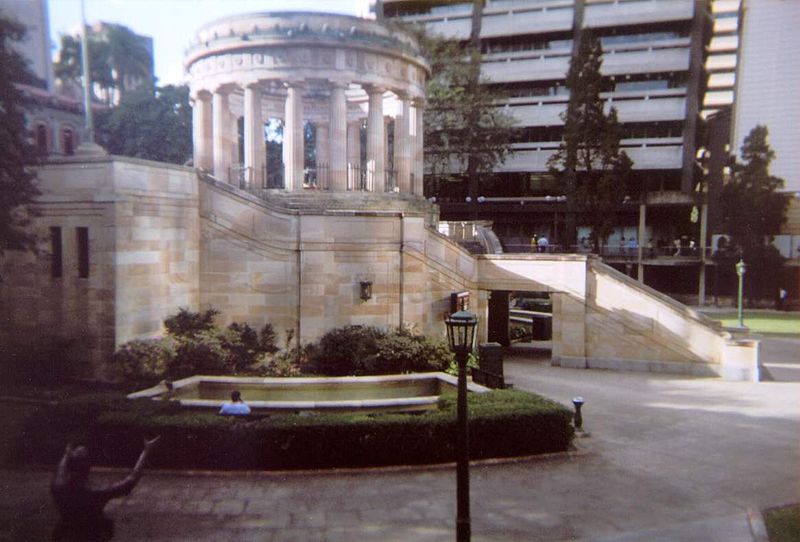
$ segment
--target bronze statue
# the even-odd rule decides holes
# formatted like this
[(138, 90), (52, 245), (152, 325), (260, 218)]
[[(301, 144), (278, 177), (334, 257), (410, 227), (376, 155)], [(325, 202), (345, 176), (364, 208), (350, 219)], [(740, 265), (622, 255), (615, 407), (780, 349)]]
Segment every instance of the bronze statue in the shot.
[(51, 485), (51, 493), (62, 518), (53, 532), (53, 539), (60, 541), (109, 541), (113, 535), (113, 521), (104, 514), (104, 507), (111, 499), (128, 495), (138, 483), (149, 453), (158, 441), (159, 437), (144, 441), (144, 448), (130, 474), (119, 482), (103, 487), (91, 487), (88, 482), (90, 467), (89, 454), (86, 447), (68, 444)]

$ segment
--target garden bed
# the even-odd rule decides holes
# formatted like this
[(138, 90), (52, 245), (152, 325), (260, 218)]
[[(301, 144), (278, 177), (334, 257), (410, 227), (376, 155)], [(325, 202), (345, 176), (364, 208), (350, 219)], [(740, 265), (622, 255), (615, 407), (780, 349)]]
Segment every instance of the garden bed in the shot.
[[(160, 442), (151, 459), (150, 466), (158, 468), (202, 469), (261, 469), (268, 470), (422, 464), (448, 462), (455, 459), (454, 449), (456, 425), (455, 393), (440, 397), (438, 410), (416, 414), (351, 414), (280, 415), (240, 418), (182, 411), (175, 403), (146, 400), (127, 400), (122, 397), (94, 397), (66, 401), (58, 405), (40, 407), (24, 426), (24, 438), (20, 440), (20, 457), (29, 462), (56, 463), (68, 441), (88, 443), (96, 465), (131, 466), (141, 450), (143, 437), (161, 436)], [(565, 451), (573, 438), (572, 413), (562, 405), (538, 396), (511, 390), (498, 390), (487, 393), (470, 395), (470, 455), (473, 459), (518, 456)]]

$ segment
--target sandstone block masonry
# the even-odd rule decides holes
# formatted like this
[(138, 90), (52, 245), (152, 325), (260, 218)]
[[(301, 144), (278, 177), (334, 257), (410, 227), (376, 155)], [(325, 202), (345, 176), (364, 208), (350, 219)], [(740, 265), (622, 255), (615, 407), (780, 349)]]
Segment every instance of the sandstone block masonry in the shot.
[[(280, 190), (265, 200), (186, 168), (116, 157), (97, 157), (54, 162), (41, 168), (37, 228), (43, 238), (39, 255), (8, 253), (3, 257), (0, 302), (3, 318), (0, 339), (4, 351), (54, 337), (74, 338), (91, 374), (108, 377), (105, 362), (120, 343), (163, 334), (162, 320), (183, 306), (198, 311), (212, 306), (222, 311), (220, 325), (242, 320), (257, 328), (269, 321), (282, 334), (291, 329), (302, 342), (313, 341), (331, 328), (353, 324), (411, 328), (423, 333), (442, 336), (451, 292), (470, 291), (470, 307), (481, 319), (477, 338), (487, 340), (488, 296), (492, 290), (548, 291), (553, 297), (553, 362), (560, 365), (697, 374), (756, 380), (758, 342), (736, 341), (701, 315), (583, 255), (472, 255), (429, 226), (436, 209), (423, 199), (401, 194), (288, 194)], [(361, 299), (360, 282), (371, 282), (372, 297)]]

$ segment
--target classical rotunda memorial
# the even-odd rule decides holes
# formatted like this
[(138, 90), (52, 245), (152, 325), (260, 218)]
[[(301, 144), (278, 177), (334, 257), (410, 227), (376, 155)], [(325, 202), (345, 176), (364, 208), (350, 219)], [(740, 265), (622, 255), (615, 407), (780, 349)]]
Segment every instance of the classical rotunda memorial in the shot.
[[(359, 191), (422, 196), (422, 125), (425, 81), (430, 73), (413, 36), (368, 20), (339, 15), (299, 12), (247, 14), (218, 20), (201, 27), (187, 52), (186, 63), (194, 105), (194, 165), (220, 180), (253, 190), (280, 189), (291, 192), (319, 189), (337, 193)], [(282, 161), (268, 160), (264, 127), (273, 130), (282, 125)]]
[(163, 320), (182, 308), (219, 311), (218, 325), (244, 321), (257, 329), (269, 322), (290, 347), (316, 340), (334, 327), (366, 324), (386, 329), (405, 327), (420, 333), (444, 336), (444, 318), (455, 310), (450, 299), (464, 300), (479, 319), (477, 341), (508, 342), (509, 291), (549, 292), (552, 302), (552, 363), (566, 366), (633, 369), (723, 376), (734, 379), (757, 378), (758, 342), (737, 341), (704, 317), (618, 273), (590, 255), (471, 253), (436, 230), (436, 206), (423, 198), (423, 113), (428, 67), (413, 36), (370, 20), (331, 14), (284, 12), (248, 14), (215, 21), (201, 28), (187, 51), (186, 64), (193, 98), (194, 165), (187, 167), (101, 153), (52, 156), (36, 168), (40, 194), (36, 199), (34, 225), (42, 241), (39, 253), (8, 252), (0, 261), (0, 347), (9, 352), (28, 352), (32, 335), (43, 345), (72, 344), (67, 363), (81, 364), (81, 372), (102, 377), (116, 348), (129, 341), (164, 335)]

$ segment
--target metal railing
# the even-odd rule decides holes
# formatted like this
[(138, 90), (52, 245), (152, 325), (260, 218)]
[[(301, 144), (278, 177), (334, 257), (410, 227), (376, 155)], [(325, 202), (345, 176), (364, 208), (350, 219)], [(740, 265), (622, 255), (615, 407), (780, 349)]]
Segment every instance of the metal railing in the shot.
[[(262, 166), (258, 181), (254, 174), (254, 168), (240, 164), (228, 167), (228, 182), (247, 192), (263, 197), (268, 189), (285, 189), (285, 168), (282, 163), (279, 168), (273, 166), (268, 171), (266, 166)], [(305, 168), (303, 174), (303, 189), (327, 191), (331, 189), (331, 178), (329, 165), (321, 164), (315, 167)], [(346, 190), (351, 191), (374, 191), (374, 173), (367, 168), (352, 165), (348, 165), (346, 173), (347, 179)], [(397, 171), (388, 167), (384, 172), (384, 192), (398, 192)]]

